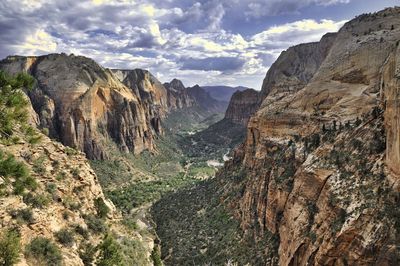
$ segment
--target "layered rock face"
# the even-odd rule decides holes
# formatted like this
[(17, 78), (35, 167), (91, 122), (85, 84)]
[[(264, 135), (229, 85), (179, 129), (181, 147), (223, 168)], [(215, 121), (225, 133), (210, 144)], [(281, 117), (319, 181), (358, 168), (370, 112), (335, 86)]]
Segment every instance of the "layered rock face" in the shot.
[(168, 92), (168, 98), (169, 108), (173, 110), (186, 108), (191, 107), (196, 105), (195, 100), (189, 96), (188, 92), (185, 87), (181, 81), (177, 79), (173, 79), (172, 81), (168, 83), (164, 83), (164, 85)]
[(106, 147), (104, 143), (107, 139), (111, 139), (124, 151), (128, 152), (139, 153), (145, 149), (154, 149), (153, 138), (162, 131), (160, 124), (160, 119), (168, 110), (168, 105), (166, 99), (167, 91), (152, 75), (145, 71), (139, 70), (125, 71), (119, 70), (111, 71), (100, 66), (91, 59), (79, 56), (61, 54), (54, 54), (38, 57), (27, 57), (11, 56), (0, 62), (0, 68), (12, 74), (24, 71), (34, 76), (37, 81), (37, 87), (29, 93), (34, 109), (39, 115), (41, 127), (50, 129), (50, 136), (61, 140), (63, 144), (73, 147), (85, 152), (90, 159), (102, 159), (107, 157)]
[(195, 85), (195, 86), (187, 88), (187, 92), (190, 97), (195, 101), (196, 105), (204, 109), (205, 110), (212, 112), (220, 113), (224, 113), (226, 110), (228, 103), (219, 101), (211, 97), (209, 93), (208, 93), (198, 85)]
[[(399, 215), (395, 207), (399, 200), (399, 167), (400, 163), (399, 128), (399, 90), (398, 57), (400, 33), (400, 8), (390, 8), (377, 13), (360, 16), (345, 24), (338, 33), (324, 36), (320, 42), (293, 47), (282, 53), (265, 78), (262, 90), (263, 103), (248, 124), (246, 141), (235, 153), (234, 158), (219, 175), (227, 181), (226, 196), (245, 230), (254, 233), (259, 240), (270, 234), (279, 236), (278, 248), (273, 252), (272, 245), (266, 244), (266, 252), (270, 257), (269, 263), (283, 265), (397, 265), (399, 260)], [(234, 194), (228, 190), (239, 192)]]
[(243, 91), (238, 91), (233, 94), (225, 114), (225, 119), (228, 119), (236, 123), (246, 126), (249, 119), (257, 110), (259, 106), (259, 93), (252, 89), (248, 89)]
[(264, 80), (261, 91), (261, 101), (269, 94), (290, 93), (296, 92), (305, 86), (311, 79), (318, 70), (320, 66), (325, 59), (336, 37), (337, 33), (329, 33), (324, 35), (320, 42), (302, 44), (292, 47), (287, 50), (282, 52), (278, 59), (273, 63)]

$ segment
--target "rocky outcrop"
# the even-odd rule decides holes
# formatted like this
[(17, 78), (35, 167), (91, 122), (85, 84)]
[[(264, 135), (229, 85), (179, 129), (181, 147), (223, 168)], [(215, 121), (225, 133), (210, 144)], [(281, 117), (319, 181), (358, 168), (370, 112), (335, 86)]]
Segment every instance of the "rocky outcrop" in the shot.
[(257, 110), (259, 106), (259, 93), (252, 89), (248, 89), (243, 91), (236, 91), (232, 96), (225, 114), (225, 119), (229, 119), (235, 123), (242, 124), (246, 126), (249, 119)]
[(181, 81), (177, 79), (173, 79), (172, 81), (168, 83), (164, 83), (164, 85), (168, 92), (168, 98), (169, 108), (173, 110), (181, 109), (190, 107), (195, 106), (195, 100), (189, 96), (188, 92), (185, 87)]
[(196, 105), (202, 108), (203, 109), (213, 113), (224, 113), (226, 110), (228, 103), (219, 101), (211, 97), (209, 93), (208, 93), (198, 85), (195, 85), (195, 86), (187, 88), (187, 92), (190, 97), (195, 101)]
[[(84, 265), (81, 254), (85, 251), (85, 247), (96, 246), (102, 242), (106, 231), (100, 231), (106, 228), (121, 241), (134, 241), (140, 248), (147, 263), (144, 265), (151, 265), (150, 256), (153, 246), (142, 246), (142, 236), (137, 232), (128, 230), (121, 225), (121, 215), (117, 211), (112, 202), (105, 198), (97, 176), (89, 164), (83, 153), (51, 140), (46, 136), (38, 132), (39, 140), (34, 145), (28, 142), (25, 135), (16, 130), (13, 137), (18, 137), (18, 143), (5, 145), (0, 143), (0, 160), (2, 164), (2, 173), (0, 177), (2, 197), (0, 203), (0, 235), (4, 235), (8, 231), (17, 230), (21, 238), (21, 252), (19, 261), (16, 265), (37, 265), (38, 261), (24, 251), (26, 246), (34, 239), (38, 237), (45, 238), (49, 240), (61, 250), (62, 265)], [(26, 187), (23, 196), (15, 194), (15, 182), (10, 182), (5, 173), (13, 170), (4, 168), (3, 162), (10, 155), (27, 169), (27, 174), (32, 177), (36, 185), (30, 192)], [(99, 201), (109, 210), (103, 219), (98, 218)], [(62, 230), (67, 231), (70, 242), (63, 242), (56, 234)], [(15, 181), (18, 177), (11, 176), (11, 180)], [(40, 261), (41, 266), (47, 262)], [(93, 258), (99, 257), (97, 252)], [(21, 166), (18, 166), (23, 173)]]
[(37, 81), (37, 86), (29, 95), (35, 110), (39, 115), (42, 128), (49, 128), (50, 136), (61, 140), (63, 144), (73, 147), (85, 152), (90, 159), (102, 159), (107, 157), (107, 141), (112, 140), (125, 152), (139, 153), (144, 150), (154, 148), (154, 137), (162, 132), (160, 120), (168, 110), (166, 98), (167, 92), (163, 86), (147, 71), (137, 70), (127, 71), (117, 70), (111, 71), (102, 67), (92, 60), (81, 56), (58, 54), (45, 55), (47, 56), (29, 57), (11, 56), (0, 62), (0, 68), (12, 74), (24, 71), (34, 76)]
[(396, 246), (399, 241), (398, 212), (394, 210), (399, 198), (399, 170), (400, 160), (398, 106), (398, 51), (400, 32), (400, 8), (390, 8), (380, 12), (360, 16), (345, 24), (338, 33), (324, 36), (320, 43), (307, 44), (294, 47), (283, 53), (268, 72), (262, 88), (263, 103), (248, 124), (246, 142), (235, 153), (233, 160), (227, 163), (224, 170), (219, 173), (219, 177), (225, 180), (226, 201), (239, 219), (244, 230), (252, 232), (258, 241), (271, 234), (279, 236), (279, 248), (271, 254), (274, 249), (270, 244), (266, 244), (266, 253), (271, 255), (271, 265), (276, 261), (280, 265), (394, 265), (398, 263), (400, 253)]
[(400, 72), (400, 47), (398, 44), (397, 47), (389, 56), (383, 69), (382, 77), (380, 86), (385, 106), (385, 123), (387, 135), (386, 159), (388, 168), (396, 179), (396, 182), (399, 182), (400, 174), (400, 123)]
[(303, 88), (312, 78), (326, 57), (336, 37), (337, 33), (329, 33), (324, 35), (320, 42), (302, 44), (291, 47), (285, 51), (283, 51), (276, 61), (272, 65), (267, 73), (262, 85), (261, 94), (261, 102), (268, 94), (282, 94), (293, 93)]

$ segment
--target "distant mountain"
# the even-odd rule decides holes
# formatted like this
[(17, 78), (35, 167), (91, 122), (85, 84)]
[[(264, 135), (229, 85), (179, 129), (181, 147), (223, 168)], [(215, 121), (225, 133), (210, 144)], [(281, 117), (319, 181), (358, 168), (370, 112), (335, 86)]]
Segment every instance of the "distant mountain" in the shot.
[(189, 95), (185, 87), (181, 81), (177, 79), (173, 79), (171, 82), (163, 84), (166, 89), (167, 89), (168, 95), (168, 102), (172, 107), (175, 106), (175, 108), (170, 108), (173, 109), (179, 109), (191, 107), (195, 105), (195, 101)]
[(237, 91), (243, 91), (250, 88), (239, 86), (235, 87), (225, 86), (202, 86), (203, 89), (210, 94), (213, 98), (218, 100), (220, 101), (229, 102), (232, 95)]
[(215, 98), (210, 95), (204, 88), (199, 86), (200, 85), (195, 85), (195, 86), (187, 88), (189, 96), (193, 98), (199, 106), (206, 110), (219, 113), (223, 113), (226, 111), (228, 104), (229, 100), (227, 101), (222, 101)]

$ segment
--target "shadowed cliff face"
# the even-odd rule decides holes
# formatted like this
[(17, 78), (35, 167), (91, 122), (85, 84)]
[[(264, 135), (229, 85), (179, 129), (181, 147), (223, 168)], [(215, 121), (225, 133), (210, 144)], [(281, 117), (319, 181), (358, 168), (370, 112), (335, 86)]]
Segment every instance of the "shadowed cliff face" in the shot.
[[(271, 232), (279, 236), (279, 250), (276, 254), (280, 265), (394, 265), (399, 263), (400, 253), (397, 246), (399, 239), (399, 213), (393, 210), (398, 203), (400, 178), (399, 109), (398, 41), (400, 37), (400, 8), (390, 8), (375, 14), (360, 16), (349, 22), (336, 34), (323, 37), (320, 43), (300, 45), (284, 51), (268, 72), (262, 88), (263, 102), (248, 124), (246, 142), (235, 151), (235, 156), (218, 175), (228, 183), (224, 189), (230, 206), (241, 222), (243, 228), (260, 238)], [(238, 179), (238, 170), (242, 173)]]
[(168, 90), (168, 100), (170, 109), (174, 110), (179, 109), (191, 107), (196, 105), (195, 100), (191, 97), (189, 96), (188, 92), (181, 81), (177, 79), (173, 79), (170, 83), (164, 83), (165, 88)]
[(208, 93), (202, 88), (198, 85), (195, 85), (195, 86), (187, 88), (187, 92), (189, 96), (193, 99), (194, 99), (196, 105), (202, 108), (211, 112), (220, 113), (224, 113), (226, 110), (228, 103), (220, 101), (217, 100), (211, 97), (209, 93)]
[(50, 136), (58, 138), (66, 145), (77, 148), (85, 152), (90, 159), (101, 159), (107, 156), (103, 140), (110, 138), (124, 151), (138, 153), (146, 149), (153, 149), (153, 140), (154, 136), (161, 133), (160, 118), (164, 116), (168, 110), (166, 89), (150, 74), (146, 71), (141, 70), (125, 71), (111, 71), (100, 66), (92, 60), (84, 57), (53, 54), (39, 57), (9, 57), (0, 63), (1, 68), (11, 73), (25, 71), (34, 76), (37, 81), (37, 87), (29, 94), (35, 110), (39, 115), (41, 127), (49, 129)]
[(259, 93), (252, 89), (248, 89), (243, 91), (238, 91), (233, 94), (228, 106), (227, 110), (225, 114), (225, 118), (230, 120), (236, 123), (246, 126), (249, 119), (256, 111), (258, 108), (259, 97)]

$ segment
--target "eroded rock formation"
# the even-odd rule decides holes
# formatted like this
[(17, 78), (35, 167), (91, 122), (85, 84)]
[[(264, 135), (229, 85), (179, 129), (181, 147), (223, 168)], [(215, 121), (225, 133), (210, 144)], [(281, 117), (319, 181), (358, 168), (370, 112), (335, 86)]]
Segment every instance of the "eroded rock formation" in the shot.
[(142, 70), (109, 70), (102, 67), (91, 59), (79, 56), (61, 54), (54, 54), (38, 57), (30, 57), (10, 56), (0, 63), (0, 68), (12, 74), (24, 71), (34, 76), (37, 81), (37, 87), (29, 93), (34, 109), (39, 115), (41, 128), (49, 128), (50, 136), (61, 140), (63, 144), (73, 147), (85, 152), (90, 159), (102, 159), (107, 157), (107, 141), (111, 140), (117, 144), (121, 150), (128, 152), (139, 153), (144, 150), (154, 148), (154, 137), (162, 132), (160, 120), (168, 113), (167, 91), (160, 82), (153, 77), (149, 72)]
[(172, 81), (168, 83), (164, 83), (165, 88), (168, 90), (168, 101), (169, 105), (172, 110), (181, 109), (191, 107), (196, 105), (195, 100), (189, 96), (188, 92), (185, 87), (181, 81), (177, 79), (173, 79)]
[(242, 124), (246, 126), (249, 119), (257, 110), (258, 108), (259, 97), (259, 93), (252, 89), (248, 89), (243, 91), (236, 91), (232, 96), (225, 114), (225, 118), (230, 120), (236, 123)]
[(268, 72), (263, 85), (261, 107), (249, 121), (246, 142), (236, 150), (233, 160), (227, 163), (219, 175), (226, 182), (225, 187), (227, 202), (241, 222), (243, 229), (254, 234), (258, 241), (273, 234), (279, 237), (278, 245), (267, 244), (265, 248), (269, 257), (268, 264), (291, 265), (397, 265), (400, 257), (399, 244), (399, 215), (396, 206), (399, 202), (399, 167), (400, 163), (399, 128), (399, 70), (400, 8), (390, 8), (377, 13), (362, 15), (345, 24), (337, 34), (327, 34), (319, 43), (305, 44), (290, 48), (280, 56)]

